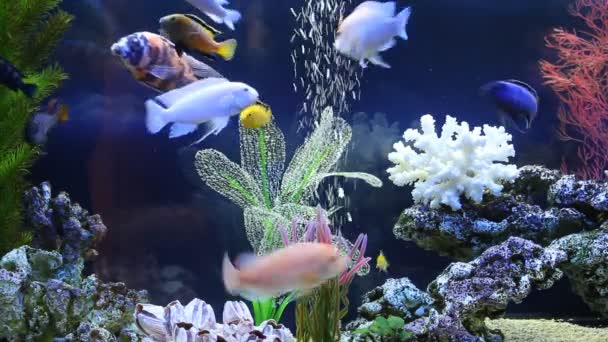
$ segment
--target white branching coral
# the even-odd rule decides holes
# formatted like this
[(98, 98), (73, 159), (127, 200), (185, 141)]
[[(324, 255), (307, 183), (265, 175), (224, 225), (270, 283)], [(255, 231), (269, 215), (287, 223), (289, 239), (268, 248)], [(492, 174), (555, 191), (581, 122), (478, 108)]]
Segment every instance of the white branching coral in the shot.
[(511, 181), (518, 176), (518, 168), (514, 165), (505, 164), (515, 155), (514, 147), (510, 143), (512, 136), (505, 131), (504, 127), (495, 127), (486, 125), (469, 130), (469, 124), (463, 121), (460, 125), (453, 117), (447, 116), (439, 137), (435, 131), (435, 121), (431, 114), (427, 114), (420, 118), (422, 133), (416, 129), (407, 129), (403, 135), (404, 142), (413, 142), (412, 146), (407, 146), (401, 141), (394, 144), (394, 152), (389, 153), (388, 158), (395, 165), (387, 170), (390, 174), (390, 179), (397, 186), (414, 184), (412, 195), (415, 202), (429, 204), (431, 208), (438, 208), (442, 204), (449, 206), (455, 211), (461, 208), (460, 195), (464, 194), (467, 198), (475, 202), (481, 202), (485, 190), (494, 195), (499, 195), (503, 188), (500, 181)]

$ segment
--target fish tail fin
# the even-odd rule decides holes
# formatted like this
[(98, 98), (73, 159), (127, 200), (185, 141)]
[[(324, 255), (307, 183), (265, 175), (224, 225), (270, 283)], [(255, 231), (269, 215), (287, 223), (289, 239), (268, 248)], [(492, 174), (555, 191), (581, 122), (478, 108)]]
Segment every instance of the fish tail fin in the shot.
[(31, 98), (34, 96), (37, 90), (37, 85), (33, 84), (24, 84), (22, 88), (21, 89), (25, 95)]
[(233, 295), (237, 293), (237, 289), (238, 289), (240, 285), (239, 276), (239, 271), (234, 267), (229, 258), (228, 254), (225, 254), (223, 259), (222, 266), (222, 276), (225, 287), (228, 292)]
[(226, 14), (224, 18), (224, 24), (232, 30), (236, 29), (235, 28), (234, 23), (238, 22), (241, 18), (241, 13), (235, 10), (226, 10)]
[(165, 119), (166, 115), (167, 109), (163, 107), (160, 103), (152, 99), (145, 101), (146, 115), (146, 126), (149, 133), (154, 134), (160, 132), (169, 122)]
[(237, 41), (234, 39), (228, 39), (228, 40), (221, 42), (217, 52), (224, 60), (229, 61), (233, 58), (237, 47)]
[(397, 14), (396, 18), (397, 20), (396, 21), (398, 29), (398, 36), (405, 40), (409, 39), (408, 38), (406, 27), (410, 17), (412, 11), (410, 6), (405, 8), (401, 12)]

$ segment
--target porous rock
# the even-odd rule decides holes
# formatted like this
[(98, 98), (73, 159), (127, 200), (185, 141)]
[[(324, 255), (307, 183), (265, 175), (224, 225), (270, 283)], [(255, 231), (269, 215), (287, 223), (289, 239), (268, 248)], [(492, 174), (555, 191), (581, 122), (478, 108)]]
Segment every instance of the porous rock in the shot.
[(148, 300), (146, 292), (129, 290), (123, 283), (102, 284), (93, 274), (86, 278), (77, 285), (69, 284), (55, 278), (58, 271), (62, 269), (62, 256), (57, 252), (40, 250), (24, 246), (10, 252), (0, 259), (0, 340), (5, 339), (11, 341), (28, 340), (37, 340), (44, 336), (69, 336), (83, 323), (87, 323), (97, 331), (107, 331), (115, 336), (120, 334), (122, 329), (133, 322), (132, 313), (136, 303)]
[[(513, 236), (501, 244), (490, 248), (469, 263), (459, 262), (450, 264), (427, 288), (428, 294), (411, 287), (409, 281), (401, 281), (410, 292), (423, 299), (425, 310), (418, 315), (412, 315), (408, 310), (383, 310), (383, 307), (391, 308), (391, 291), (381, 291), (379, 287), (367, 294), (381, 293), (389, 297), (364, 303), (360, 309), (361, 317), (347, 326), (347, 332), (341, 341), (366, 341), (364, 337), (352, 333), (355, 329), (368, 327), (374, 317), (366, 320), (362, 315), (368, 311), (369, 303), (374, 303), (373, 312), (383, 316), (394, 315), (405, 318), (406, 322), (405, 329), (415, 334), (414, 341), (462, 341), (466, 342), (503, 341), (501, 332), (487, 328), (485, 322), (486, 318), (497, 318), (503, 315), (509, 303), (519, 303), (528, 296), (533, 289), (547, 289), (563, 276), (557, 265), (566, 261), (567, 256), (564, 251), (553, 248), (544, 248), (530, 241)], [(394, 284), (394, 280), (389, 281)]]
[(567, 254), (567, 260), (562, 263), (560, 267), (566, 275), (575, 293), (581, 296), (587, 305), (594, 311), (600, 313), (605, 317), (608, 317), (608, 223), (606, 223), (599, 229), (594, 231), (575, 234), (567, 236), (555, 241), (550, 247), (563, 251)]
[(448, 208), (433, 209), (424, 205), (416, 205), (404, 210), (394, 228), (396, 237), (409, 241), (414, 241), (418, 246), (461, 261), (467, 261), (479, 255), (488, 248), (506, 240), (513, 235), (546, 246), (556, 239), (574, 233), (597, 228), (601, 222), (597, 219), (607, 206), (606, 201), (606, 183), (594, 181), (576, 181), (573, 176), (561, 176), (558, 171), (547, 169), (541, 166), (526, 166), (521, 168), (519, 177), (511, 184), (505, 184), (505, 190), (498, 196), (485, 196), (484, 201), (479, 204), (464, 202), (461, 211), (453, 211)]
[(64, 192), (59, 193), (55, 198), (52, 197), (51, 186), (48, 182), (44, 182), (38, 187), (34, 187), (24, 194), (24, 202), (26, 225), (32, 230), (33, 236), (32, 246), (41, 249), (58, 251), (63, 258), (63, 268), (56, 273), (56, 279), (76, 285), (80, 280), (85, 261), (93, 260), (97, 255), (96, 244), (102, 240), (108, 230), (98, 215), (91, 215), (77, 203), (72, 203), (68, 194)]
[[(512, 237), (503, 243), (488, 249), (479, 257), (468, 263), (457, 262), (450, 265), (428, 286), (428, 292), (434, 300), (434, 304), (440, 315), (448, 316), (452, 322), (459, 322), (473, 336), (482, 337), (486, 340), (501, 340), (500, 335), (486, 327), (484, 322), (487, 317), (492, 318), (502, 317), (509, 302), (520, 303), (534, 288), (542, 290), (551, 287), (563, 275), (557, 266), (566, 259), (566, 253), (557, 249), (544, 248), (528, 240)], [(440, 324), (442, 318), (437, 318), (434, 325), (432, 319), (422, 318), (422, 321), (427, 320), (427, 324), (415, 323), (422, 326), (444, 328), (446, 324)], [(431, 328), (427, 333), (436, 334)], [(460, 331), (459, 323), (454, 330)]]

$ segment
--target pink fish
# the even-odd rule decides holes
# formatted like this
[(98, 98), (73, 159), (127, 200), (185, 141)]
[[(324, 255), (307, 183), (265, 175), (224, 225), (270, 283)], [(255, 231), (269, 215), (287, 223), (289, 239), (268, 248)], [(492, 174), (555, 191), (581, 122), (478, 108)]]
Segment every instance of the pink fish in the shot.
[(274, 297), (292, 291), (304, 291), (312, 289), (320, 285), (324, 282), (341, 274), (347, 267), (347, 257), (340, 255), (338, 249), (330, 244), (312, 242), (308, 243), (296, 243), (275, 251), (266, 256), (257, 257), (249, 256), (237, 271), (226, 254), (224, 258), (222, 268), (224, 285), (229, 293), (251, 300)]

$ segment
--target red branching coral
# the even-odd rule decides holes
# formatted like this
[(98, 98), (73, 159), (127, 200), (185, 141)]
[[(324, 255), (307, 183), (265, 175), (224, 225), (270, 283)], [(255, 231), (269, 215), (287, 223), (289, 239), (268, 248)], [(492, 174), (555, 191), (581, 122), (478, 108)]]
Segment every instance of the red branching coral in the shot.
[[(558, 131), (560, 139), (567, 141), (574, 141), (578, 143), (577, 156), (581, 163), (575, 173), (586, 179), (602, 179), (604, 170), (608, 169), (608, 0), (577, 0), (570, 11), (573, 16), (581, 19), (586, 27), (585, 31), (569, 31), (559, 28), (554, 30), (546, 39), (546, 46), (558, 53), (557, 62), (540, 61), (540, 66), (546, 84), (554, 90), (562, 104), (558, 112), (558, 116), (560, 123)], [(564, 158), (563, 169), (568, 169)]]

